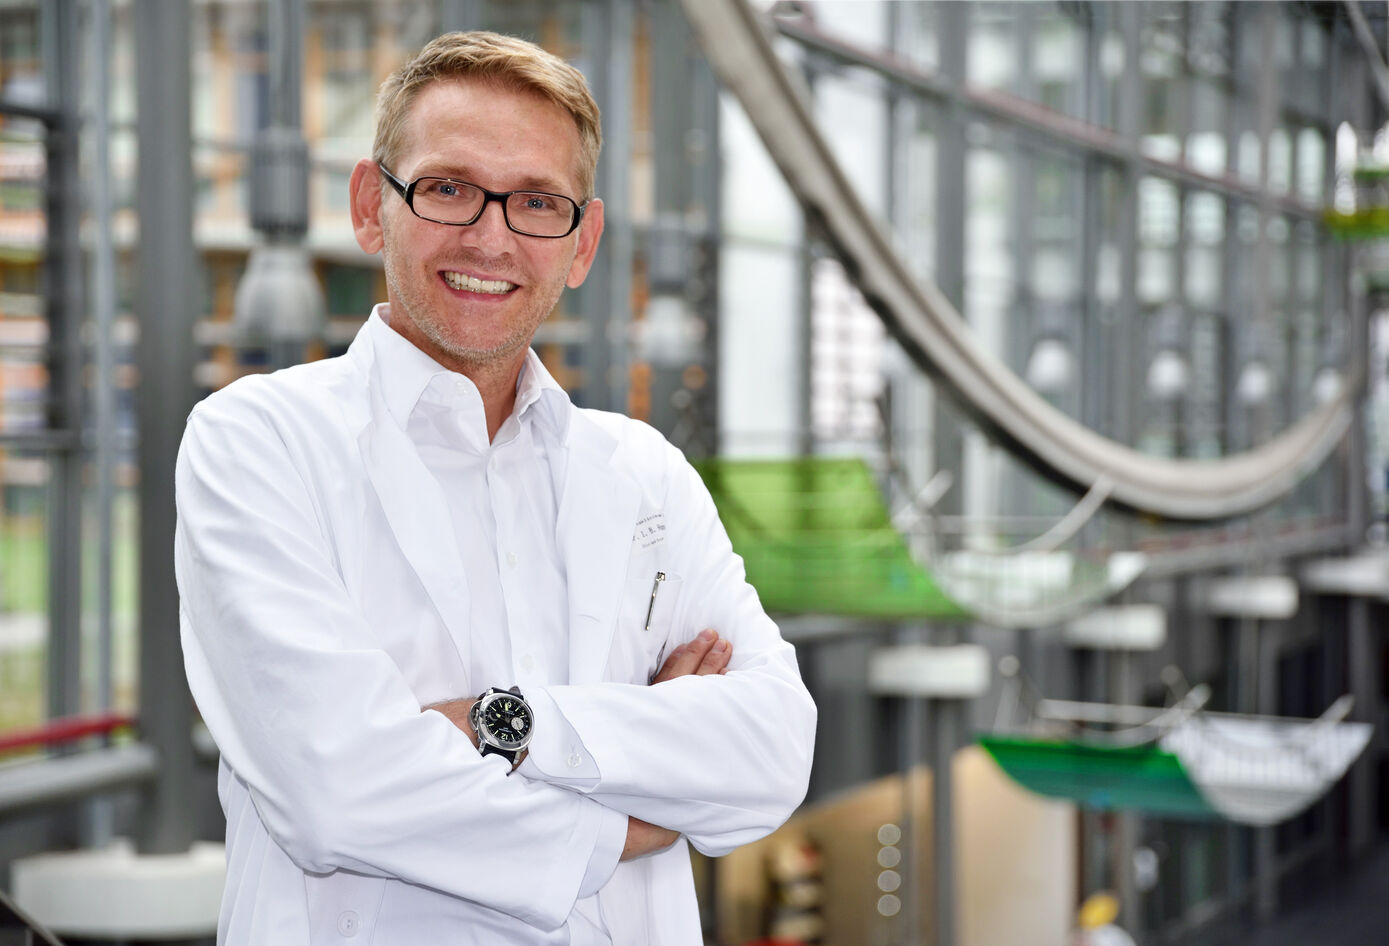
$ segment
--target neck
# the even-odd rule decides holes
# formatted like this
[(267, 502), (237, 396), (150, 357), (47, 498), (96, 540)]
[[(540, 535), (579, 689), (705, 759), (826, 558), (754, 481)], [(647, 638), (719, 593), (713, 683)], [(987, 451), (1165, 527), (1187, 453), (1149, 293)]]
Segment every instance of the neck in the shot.
[(472, 381), (482, 398), (490, 443), (494, 439), (498, 430), (514, 409), (516, 398), (516, 386), (529, 349), (528, 345), (513, 354), (505, 354), (478, 360), (462, 359), (434, 344), (418, 330), (408, 318), (386, 320), (390, 327), (445, 368), (463, 375)]
[(516, 400), (516, 385), (524, 358), (524, 353), (522, 358), (511, 363), (495, 364), (445, 365), (467, 377), (476, 385), (483, 402), (489, 442), (493, 441), (501, 425), (513, 412)]

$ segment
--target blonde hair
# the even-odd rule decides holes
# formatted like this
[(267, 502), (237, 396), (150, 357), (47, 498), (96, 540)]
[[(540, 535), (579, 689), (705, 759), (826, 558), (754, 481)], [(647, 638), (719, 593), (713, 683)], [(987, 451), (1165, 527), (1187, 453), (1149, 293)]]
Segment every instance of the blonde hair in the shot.
[(563, 109), (573, 118), (580, 136), (579, 173), (580, 203), (594, 197), (597, 161), (601, 147), (601, 129), (599, 109), (582, 74), (567, 62), (529, 41), (486, 31), (444, 33), (423, 47), (418, 54), (385, 80), (378, 91), (376, 131), (372, 159), (394, 171), (393, 163), (403, 150), (408, 115), (419, 92), (431, 82), (449, 79), (475, 79), (497, 83), (501, 87), (535, 93)]

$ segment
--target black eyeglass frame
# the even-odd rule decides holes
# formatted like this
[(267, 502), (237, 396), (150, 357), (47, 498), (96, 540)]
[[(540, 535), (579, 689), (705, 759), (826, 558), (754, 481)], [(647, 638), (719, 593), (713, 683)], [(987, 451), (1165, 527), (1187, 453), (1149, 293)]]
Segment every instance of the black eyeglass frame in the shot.
[[(493, 192), (472, 182), (428, 175), (417, 178), (407, 183), (399, 179), (384, 166), (378, 163), (378, 169), (401, 197), (413, 214), (424, 220), (446, 226), (471, 226), (479, 220), (490, 203), (495, 201), (500, 204), (507, 228), (518, 234), (540, 239), (559, 239), (569, 236), (580, 225), (588, 202), (581, 204), (566, 195), (527, 189), (504, 192)], [(414, 206), (414, 195), (417, 184), (423, 180), (441, 180), (474, 188), (483, 194), (483, 201), (473, 218), (464, 222), (438, 220), (419, 213)], [(517, 194), (536, 194), (561, 199), (570, 203), (575, 208), (571, 225), (564, 233), (551, 235), (533, 233), (519, 229), (511, 223), (506, 200)]]

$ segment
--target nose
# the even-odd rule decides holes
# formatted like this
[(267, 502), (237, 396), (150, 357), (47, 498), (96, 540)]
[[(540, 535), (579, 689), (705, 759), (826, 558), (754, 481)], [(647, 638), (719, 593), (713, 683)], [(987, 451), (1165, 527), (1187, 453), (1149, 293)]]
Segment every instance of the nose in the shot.
[(455, 228), (463, 234), (465, 241), (489, 253), (495, 253), (499, 248), (511, 246), (516, 235), (508, 227), (504, 213), (504, 208), (500, 200), (489, 200), (485, 202), (480, 216), (472, 225)]

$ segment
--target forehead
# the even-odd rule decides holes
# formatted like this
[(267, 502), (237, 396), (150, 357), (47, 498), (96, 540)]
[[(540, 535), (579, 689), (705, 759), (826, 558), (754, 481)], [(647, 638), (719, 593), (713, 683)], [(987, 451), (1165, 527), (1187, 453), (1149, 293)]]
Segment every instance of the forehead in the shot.
[(407, 131), (397, 173), (410, 178), (426, 175), (460, 176), (493, 189), (539, 188), (571, 193), (578, 190), (581, 142), (576, 122), (566, 110), (537, 93), (484, 80), (451, 79), (435, 81), (422, 89), (412, 104), (406, 126)]

